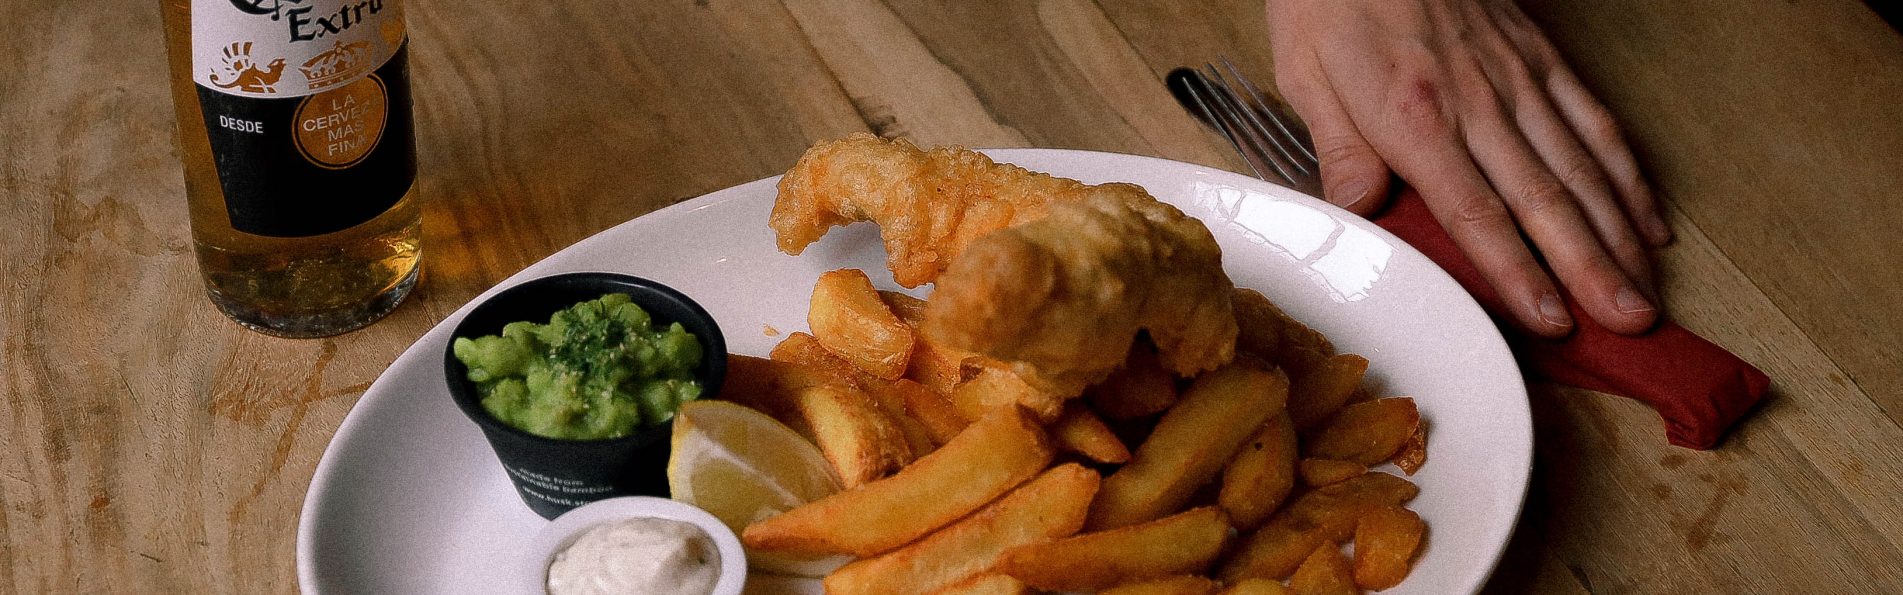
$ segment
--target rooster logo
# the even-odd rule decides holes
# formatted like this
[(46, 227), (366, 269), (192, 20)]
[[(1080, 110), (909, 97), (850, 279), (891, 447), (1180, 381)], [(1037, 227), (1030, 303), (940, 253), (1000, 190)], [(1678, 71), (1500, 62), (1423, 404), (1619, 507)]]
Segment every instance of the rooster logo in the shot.
[(223, 49), (222, 72), (215, 72), (209, 77), (213, 84), (222, 89), (236, 88), (240, 91), (258, 93), (276, 93), (275, 85), (281, 77), (286, 64), (284, 59), (278, 58), (261, 68), (250, 55), (252, 42), (237, 42)]

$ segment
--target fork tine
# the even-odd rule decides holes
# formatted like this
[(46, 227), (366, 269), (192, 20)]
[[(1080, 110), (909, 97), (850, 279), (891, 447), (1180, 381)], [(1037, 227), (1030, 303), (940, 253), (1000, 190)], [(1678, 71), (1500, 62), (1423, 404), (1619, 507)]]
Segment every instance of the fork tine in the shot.
[(1259, 179), (1268, 178), (1254, 160), (1248, 158), (1250, 152), (1243, 147), (1237, 135), (1228, 130), (1234, 125), (1210, 105), (1214, 102), (1214, 97), (1205, 98), (1204, 94), (1211, 91), (1200, 73), (1192, 69), (1182, 69), (1186, 74), (1184, 90), (1208, 122), (1217, 127), (1225, 139), (1229, 141), (1245, 163)]
[(1294, 146), (1306, 157), (1309, 163), (1319, 164), (1318, 157), (1303, 139), (1303, 135), (1293, 133), (1276, 110), (1271, 108), (1272, 104), (1250, 80), (1244, 76), (1236, 66), (1224, 55), (1218, 54), (1219, 60), (1240, 85), (1261, 112), (1266, 115), (1285, 139), (1289, 139)]
[[(1258, 115), (1258, 110), (1246, 103), (1213, 63), (1205, 63), (1209, 78), (1221, 86), (1222, 94), (1227, 96), (1243, 119), (1263, 142), (1274, 149), (1275, 153), (1281, 157), (1282, 161), (1305, 177), (1315, 174), (1299, 160), (1287, 145), (1296, 144), (1284, 129), (1283, 134), (1277, 135)], [(1287, 176), (1292, 180), (1297, 179), (1293, 176)]]
[(1299, 166), (1285, 148), (1273, 138), (1267, 126), (1254, 116), (1229, 85), (1215, 69), (1213, 64), (1206, 64), (1208, 71), (1202, 75), (1210, 81), (1211, 93), (1216, 99), (1215, 103), (1223, 111), (1227, 121), (1231, 123), (1236, 134), (1249, 141), (1257, 156), (1275, 170), (1285, 180), (1292, 184), (1302, 179), (1288, 170), (1293, 169), (1300, 171), (1303, 177), (1311, 175)]

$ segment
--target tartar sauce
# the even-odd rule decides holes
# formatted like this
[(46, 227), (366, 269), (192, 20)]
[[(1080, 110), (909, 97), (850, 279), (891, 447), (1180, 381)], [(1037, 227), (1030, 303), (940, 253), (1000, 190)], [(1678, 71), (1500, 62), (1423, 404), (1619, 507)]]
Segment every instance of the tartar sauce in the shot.
[(708, 595), (717, 583), (721, 566), (720, 552), (709, 536), (693, 524), (659, 518), (633, 518), (601, 524), (588, 530), (554, 557), (547, 574), (547, 587), (549, 595)]

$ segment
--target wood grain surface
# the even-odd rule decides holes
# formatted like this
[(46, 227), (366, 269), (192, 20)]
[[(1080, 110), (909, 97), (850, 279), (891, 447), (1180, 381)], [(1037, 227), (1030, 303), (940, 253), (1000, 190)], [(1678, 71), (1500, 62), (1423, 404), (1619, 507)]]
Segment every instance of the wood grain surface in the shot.
[[(206, 301), (193, 260), (156, 2), (0, 0), (0, 270), (0, 592), (294, 592), (294, 538), (301, 501), (325, 444), (366, 386), (411, 342), (469, 298), (520, 268), (592, 233), (682, 199), (783, 171), (810, 142), (865, 130), (931, 144), (1068, 147), (1151, 155), (1244, 171), (1221, 138), (1197, 128), (1161, 87), (1164, 71), (1225, 53), (1266, 82), (1274, 72), (1259, 0), (1135, 1), (720, 0), (636, 2), (408, 1), (425, 224), (425, 279), (395, 314), (365, 330), (324, 340), (281, 340), (241, 330)], [(1671, 208), (1678, 241), (1662, 252), (1668, 310), (1682, 323), (1762, 367), (1775, 381), (1772, 401), (1717, 451), (1697, 452), (1666, 446), (1656, 414), (1633, 401), (1535, 382), (1536, 468), (1526, 512), (1491, 593), (1903, 592), (1903, 269), (1894, 262), (1903, 242), (1903, 38), (1857, 0), (1528, 1), (1526, 6), (1622, 121)]]

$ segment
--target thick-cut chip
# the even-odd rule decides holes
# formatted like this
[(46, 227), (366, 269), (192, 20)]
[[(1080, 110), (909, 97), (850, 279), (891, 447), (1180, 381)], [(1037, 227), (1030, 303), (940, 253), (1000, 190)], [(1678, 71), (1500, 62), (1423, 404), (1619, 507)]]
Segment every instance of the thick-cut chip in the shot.
[(910, 411), (908, 393), (918, 392), (933, 394), (931, 390), (916, 382), (903, 378), (896, 381), (873, 380), (867, 383), (866, 391), (888, 416), (893, 419), (905, 438), (915, 458), (929, 453), (949, 438), (941, 439)]
[(1338, 546), (1332, 543), (1327, 543), (1317, 547), (1296, 569), (1290, 579), (1289, 590), (1298, 595), (1361, 595), (1352, 578), (1352, 571), (1348, 561), (1341, 553)]
[(1292, 373), (1288, 408), (1292, 419), (1298, 431), (1307, 432), (1326, 421), (1345, 405), (1348, 399), (1359, 385), (1369, 362), (1360, 356), (1352, 354), (1341, 354), (1328, 357), (1306, 373)]
[(1375, 400), (1377, 397), (1372, 390), (1368, 387), (1365, 382), (1356, 388), (1352, 393), (1347, 402), (1349, 404), (1353, 404)]
[(1234, 583), (1217, 595), (1288, 595), (1289, 591), (1282, 583), (1267, 579), (1251, 578)]
[(1105, 380), (1085, 390), (1085, 396), (1097, 412), (1112, 419), (1128, 419), (1155, 414), (1163, 411), (1175, 403), (1178, 397), (1173, 373), (1164, 368), (1158, 359), (1154, 346), (1147, 341), (1137, 341), (1133, 345), (1124, 365), (1111, 373)]
[(1043, 430), (1029, 415), (1015, 408), (1002, 408), (975, 423), (939, 449), (888, 477), (847, 490), (749, 525), (741, 536), (748, 547), (805, 554), (844, 553), (866, 557), (889, 551), (964, 516), (1043, 470), (1055, 455)]
[(905, 377), (920, 383), (944, 395), (950, 395), (962, 380), (963, 362), (975, 356), (937, 345), (922, 339), (915, 346)]
[(1061, 415), (1066, 398), (1031, 386), (1007, 365), (982, 358), (974, 358), (966, 362), (962, 380), (953, 391), (952, 398), (960, 413), (970, 419), (975, 419), (998, 407), (1013, 404), (1021, 405), (1034, 414), (1044, 423), (1052, 423)]
[(933, 595), (1026, 595), (1031, 592), (1026, 585), (1014, 578), (1004, 574), (982, 574), (933, 592)]
[(900, 432), (914, 457), (928, 453), (942, 442), (935, 442), (930, 432), (908, 412), (902, 391), (911, 389), (906, 384), (916, 386), (921, 390), (928, 390), (909, 380), (888, 381), (874, 377), (823, 347), (811, 334), (796, 332), (783, 339), (770, 353), (771, 359), (811, 366), (834, 374), (852, 382), (866, 393)]
[(884, 477), (904, 466), (915, 458), (902, 432), (863, 391), (844, 385), (815, 385), (793, 391), (793, 422), (788, 425), (814, 442), (832, 465), (845, 487), (850, 488)]
[(1419, 487), (1406, 479), (1386, 473), (1371, 472), (1361, 476), (1319, 488), (1306, 493), (1290, 506), (1287, 512), (1315, 527), (1321, 537), (1339, 543), (1348, 541), (1360, 516), (1370, 509), (1381, 506), (1405, 504), (1419, 494)]
[(1221, 566), (1215, 575), (1229, 583), (1244, 578), (1264, 578), (1277, 580), (1286, 579), (1315, 547), (1329, 541), (1320, 535), (1320, 530), (1312, 524), (1285, 513), (1279, 513), (1259, 529), (1245, 537), (1234, 553)]
[(1280, 579), (1287, 578), (1313, 550), (1325, 542), (1343, 542), (1351, 537), (1358, 519), (1368, 510), (1379, 506), (1403, 504), (1418, 494), (1419, 488), (1407, 480), (1385, 473), (1372, 472), (1361, 476), (1305, 492), (1272, 517), (1269, 522), (1245, 539), (1239, 548), (1223, 564), (1218, 574), (1223, 580), (1231, 582), (1253, 577)]
[(795, 417), (792, 396), (797, 389), (818, 385), (836, 385), (851, 386), (850, 380), (812, 366), (730, 353), (727, 358), (727, 371), (718, 398), (742, 404), (766, 413), (782, 423), (793, 426)]
[(900, 389), (897, 394), (904, 400), (906, 411), (924, 427), (935, 444), (942, 445), (949, 441), (968, 426), (972, 422), (958, 412), (950, 398), (946, 395), (930, 389), (919, 383), (902, 380), (897, 384)]
[(1111, 464), (1127, 463), (1131, 455), (1130, 451), (1109, 427), (1079, 400), (1073, 399), (1066, 404), (1064, 412), (1050, 428), (1051, 436), (1060, 450), (1076, 453), (1096, 462)]
[(1286, 412), (1279, 412), (1265, 423), (1257, 434), (1242, 446), (1224, 469), (1218, 501), (1238, 529), (1245, 531), (1253, 529), (1271, 516), (1292, 490), (1296, 474), (1297, 444), (1296, 434)]
[[(905, 373), (905, 377), (918, 382), (948, 396), (962, 378), (962, 363), (974, 354), (930, 341), (922, 334), (916, 332), (917, 338)], [(880, 297), (892, 312), (903, 322), (915, 330), (922, 324), (925, 301), (903, 293), (880, 290)]]
[(879, 404), (848, 377), (803, 363), (764, 360), (747, 356), (729, 355), (729, 375), (721, 390), (721, 398), (742, 404), (764, 412), (818, 445), (844, 486), (851, 487), (888, 475), (917, 457), (903, 431)]
[(1391, 460), (1398, 467), (1405, 473), (1410, 476), (1417, 472), (1425, 463), (1427, 459), (1427, 423), (1422, 420), (1407, 441)]
[(963, 365), (960, 379), (949, 396), (958, 413), (968, 419), (976, 419), (986, 412), (995, 408), (1017, 403), (1017, 392), (1029, 388), (1020, 382), (1014, 382), (1015, 376), (1006, 368), (985, 365), (979, 357)]
[(1258, 291), (1237, 286), (1232, 292), (1232, 307), (1238, 323), (1237, 351), (1272, 360), (1276, 359), (1281, 346), (1285, 317), (1279, 308)]
[(1329, 358), (1337, 355), (1333, 346), (1324, 335), (1290, 318), (1287, 329), (1293, 329), (1285, 337), (1275, 361), (1279, 365), (1294, 373), (1305, 374), (1326, 363)]
[(898, 379), (904, 374), (916, 339), (913, 329), (901, 321), (887, 308), (863, 271), (856, 269), (840, 269), (822, 274), (815, 284), (808, 316), (809, 327), (822, 345), (874, 376), (889, 380)]
[(925, 300), (901, 292), (886, 290), (878, 290), (879, 297), (899, 320), (916, 329), (924, 321)]
[(1336, 353), (1333, 345), (1321, 334), (1289, 316), (1259, 292), (1238, 287), (1232, 294), (1232, 306), (1237, 316), (1238, 330), (1237, 350), (1263, 358), (1285, 369), (1292, 377), (1303, 375)]
[(767, 414), (781, 423), (793, 428), (810, 442), (813, 438), (809, 428), (802, 430), (794, 426), (805, 425), (794, 406), (796, 400), (793, 396), (797, 389), (818, 385), (837, 385), (850, 386), (850, 382), (834, 375), (808, 366), (730, 353), (727, 357), (727, 372), (719, 393), (716, 398), (741, 404)]
[(1096, 591), (1128, 583), (1206, 570), (1228, 541), (1230, 526), (1226, 514), (1216, 507), (1202, 507), (1146, 523), (1018, 547), (1006, 552), (999, 562), (998, 570), (1015, 577), (1036, 588), (1051, 591)]
[(1092, 504), (1089, 527), (1093, 530), (1111, 529), (1156, 519), (1183, 507), (1198, 489), (1212, 480), (1251, 436), (1258, 432), (1268, 417), (1281, 409), (1287, 393), (1287, 379), (1278, 371), (1266, 371), (1244, 363), (1232, 363), (1198, 377), (1174, 407), (1164, 414), (1153, 431), (1132, 456), (1131, 462), (1106, 479), (1101, 493)]
[(1304, 483), (1309, 486), (1316, 487), (1329, 485), (1365, 474), (1368, 470), (1366, 465), (1352, 461), (1318, 458), (1305, 458), (1300, 462), (1299, 471)]
[(1098, 595), (1210, 595), (1216, 593), (1220, 586), (1217, 582), (1206, 577), (1193, 575), (1182, 575), (1129, 584), (1102, 591)]
[(1384, 506), (1369, 510), (1359, 520), (1355, 534), (1353, 577), (1356, 585), (1367, 589), (1382, 590), (1397, 586), (1409, 573), (1414, 556), (1418, 553), (1427, 527), (1416, 513), (1401, 506)]
[(1312, 457), (1352, 461), (1366, 465), (1374, 465), (1387, 460), (1397, 453), (1414, 433), (1421, 419), (1413, 399), (1406, 397), (1396, 397), (1359, 403), (1342, 408), (1328, 423), (1303, 442), (1305, 453)]
[[(828, 595), (928, 593), (990, 570), (1006, 550), (1023, 544), (1071, 535), (1081, 528), (1085, 506), (1100, 485), (1098, 473), (1073, 462), (1053, 468), (974, 513), (895, 551), (850, 563), (831, 574), (823, 582)], [(862, 517), (841, 518), (838, 522), (850, 524), (877, 522)], [(934, 496), (921, 494), (919, 504)], [(967, 433), (979, 431), (984, 421)]]
[(857, 366), (823, 346), (815, 336), (804, 332), (793, 332), (782, 339), (769, 353), (769, 358), (775, 361), (788, 362), (807, 366), (857, 384), (862, 380), (873, 377)]

